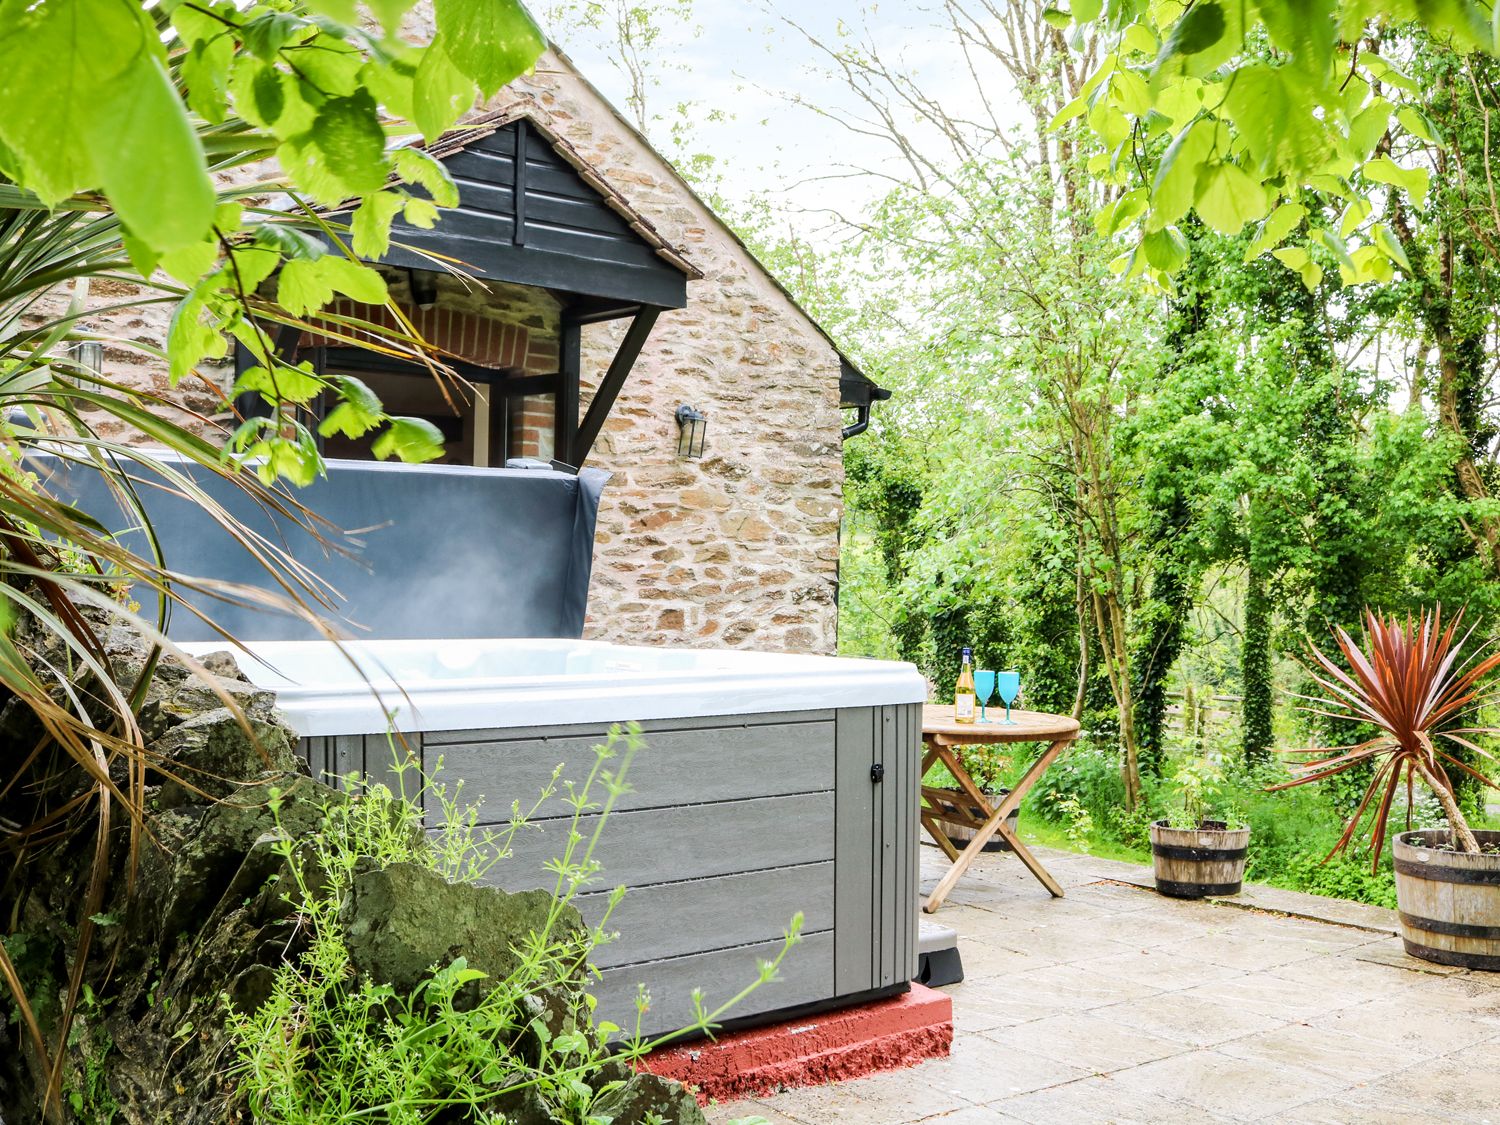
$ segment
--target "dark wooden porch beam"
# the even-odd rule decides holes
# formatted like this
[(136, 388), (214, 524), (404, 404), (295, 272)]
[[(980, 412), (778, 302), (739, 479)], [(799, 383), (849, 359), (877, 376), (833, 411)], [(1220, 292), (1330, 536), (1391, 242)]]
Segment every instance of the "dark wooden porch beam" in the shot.
[(587, 412), (578, 428), (575, 447), (576, 458), (569, 462), (580, 467), (587, 458), (602, 427), (638, 357), (646, 340), (662, 310), (654, 306), (643, 306), (632, 321), (608, 369), (601, 380)]
[(554, 458), (576, 467), (581, 464), (582, 459), (577, 453), (577, 437), (579, 426), (579, 388), (581, 368), (581, 325), (564, 314), (560, 329), (559, 354), (559, 369), (554, 398)]

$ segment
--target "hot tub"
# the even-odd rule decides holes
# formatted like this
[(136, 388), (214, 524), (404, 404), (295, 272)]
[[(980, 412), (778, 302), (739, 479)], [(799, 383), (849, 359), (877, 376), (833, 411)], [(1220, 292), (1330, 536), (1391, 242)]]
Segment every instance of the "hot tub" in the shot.
[[(780, 981), (764, 986), (733, 1014), (737, 1021), (772, 1018), (904, 990), (916, 971), (918, 776), (923, 679), (910, 664), (796, 655), (635, 647), (576, 640), (476, 640), (364, 641), (347, 646), (370, 683), (327, 643), (296, 641), (257, 642), (237, 658), (249, 679), (276, 692), (315, 775), (389, 774), (388, 712), (429, 772), (442, 757), (442, 779), (485, 801), (482, 821), (503, 824), (513, 799), (528, 804), (561, 761), (580, 780), (612, 722), (639, 721), (646, 741), (602, 842), (603, 881), (578, 902), (586, 917), (597, 919), (612, 886), (630, 889), (610, 920), (620, 939), (598, 950), (600, 1017), (633, 1028), (638, 982), (653, 994), (646, 1033), (671, 1030), (692, 1018), (691, 990), (701, 987), (709, 1010), (755, 978), (759, 961), (773, 954), (793, 913), (804, 913), (804, 938), (783, 963)], [(543, 865), (560, 850), (569, 813), (558, 798), (545, 807), (492, 877), (507, 890), (553, 885)], [(198, 655), (223, 645), (185, 645)]]

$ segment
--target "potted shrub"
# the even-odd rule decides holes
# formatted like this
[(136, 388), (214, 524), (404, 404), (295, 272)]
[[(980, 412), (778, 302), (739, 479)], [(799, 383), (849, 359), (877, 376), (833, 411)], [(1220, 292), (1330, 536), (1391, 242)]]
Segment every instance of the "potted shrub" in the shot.
[[(1480, 699), (1481, 681), (1500, 664), (1500, 652), (1479, 652), (1464, 661), (1461, 651), (1472, 630), (1458, 637), (1462, 613), (1444, 628), (1441, 607), (1416, 619), (1381, 616), (1366, 609), (1367, 646), (1363, 649), (1340, 627), (1333, 631), (1349, 670), (1314, 647), (1312, 677), (1328, 695), (1312, 701), (1311, 712), (1376, 727), (1375, 736), (1352, 746), (1289, 752), (1321, 755), (1294, 768), (1295, 778), (1274, 789), (1317, 782), (1368, 762), (1375, 769), (1369, 785), (1330, 856), (1346, 848), (1367, 819), (1374, 866), (1379, 863), (1395, 798), (1405, 784), (1408, 824), (1393, 842), (1396, 889), (1404, 946), (1410, 954), (1433, 962), (1500, 972), (1500, 832), (1472, 830), (1456, 800), (1449, 767), (1496, 788), (1495, 782), (1451, 754), (1456, 745), (1493, 761), (1494, 757), (1471, 739), (1500, 730), (1463, 726), (1463, 717)], [(1434, 793), (1449, 825), (1443, 829), (1411, 830), (1411, 793), (1418, 782)]]
[(1238, 822), (1225, 798), (1222, 775), (1207, 759), (1191, 758), (1179, 763), (1173, 777), (1173, 799), (1168, 816), (1151, 824), (1149, 830), (1156, 887), (1162, 895), (1187, 898), (1236, 894), (1241, 890), (1250, 834), (1249, 827)]
[[(927, 793), (947, 834), (961, 848), (974, 838), (977, 830), (969, 825), (974, 822), (982, 822), (987, 816), (973, 802), (967, 793), (955, 788), (930, 788)], [(993, 757), (963, 746), (960, 750), (966, 767), (993, 809), (1011, 790), (999, 783), (1000, 765)], [(997, 834), (987, 841), (983, 849), (987, 852), (1010, 851), (1010, 844)], [(1019, 807), (1006, 816), (1006, 827), (1014, 832), (1018, 829)]]

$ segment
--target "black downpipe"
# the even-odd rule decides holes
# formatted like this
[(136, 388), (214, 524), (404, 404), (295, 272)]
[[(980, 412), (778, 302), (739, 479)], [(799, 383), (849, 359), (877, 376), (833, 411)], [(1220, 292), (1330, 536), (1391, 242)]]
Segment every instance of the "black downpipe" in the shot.
[(863, 433), (869, 428), (871, 413), (871, 404), (867, 402), (858, 407), (857, 422), (842, 428), (842, 439), (847, 440)]

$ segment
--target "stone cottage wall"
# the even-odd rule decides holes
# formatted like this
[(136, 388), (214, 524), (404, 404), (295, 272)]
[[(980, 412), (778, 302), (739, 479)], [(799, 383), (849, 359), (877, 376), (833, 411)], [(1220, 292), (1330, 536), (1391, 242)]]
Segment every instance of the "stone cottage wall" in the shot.
[[(661, 315), (587, 462), (614, 473), (601, 508), (588, 635), (628, 643), (685, 644), (831, 653), (835, 649), (838, 543), (843, 481), (837, 352), (658, 155), (574, 72), (569, 61), (549, 51), (533, 74), (497, 96), (497, 105), (521, 95), (705, 275), (688, 285), (688, 307)], [(587, 328), (583, 348), (584, 406), (615, 350), (623, 323)], [(675, 409), (685, 402), (708, 415), (706, 456), (700, 461), (678, 460)]]
[[(843, 483), (837, 356), (832, 346), (660, 158), (559, 55), (548, 52), (534, 73), (498, 94), (495, 106), (524, 99), (705, 274), (688, 286), (689, 307), (662, 315), (596, 444), (588, 465), (614, 472), (600, 515), (588, 635), (623, 642), (831, 652), (835, 649), (838, 545)], [(200, 414), (202, 430), (229, 421), (220, 397), (233, 380), (232, 363), (210, 364), (172, 390), (151, 350), (164, 348), (171, 307), (163, 304), (100, 319), (95, 326), (119, 339), (106, 348), (106, 370), (123, 382), (161, 392)], [(551, 396), (536, 396), (511, 415), (518, 451), (547, 458), (552, 452)], [(583, 409), (614, 352), (624, 324), (588, 327), (583, 345)], [(708, 416), (707, 456), (700, 461), (678, 460), (675, 409), (686, 402)], [(534, 330), (527, 370), (556, 370), (556, 357), (536, 350), (556, 343), (556, 303), (551, 303), (544, 332)], [(393, 272), (393, 292), (404, 297), (399, 271)], [(507, 319), (507, 312), (490, 307), (486, 315)], [(424, 31), (420, 7), (412, 30)]]

